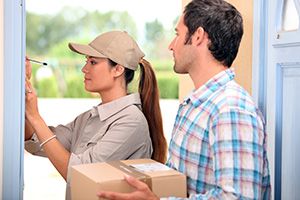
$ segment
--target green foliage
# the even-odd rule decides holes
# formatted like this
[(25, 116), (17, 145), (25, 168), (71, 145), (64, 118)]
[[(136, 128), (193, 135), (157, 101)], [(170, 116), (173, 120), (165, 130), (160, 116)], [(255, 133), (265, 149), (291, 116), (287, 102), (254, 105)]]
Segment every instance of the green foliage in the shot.
[[(82, 57), (82, 55), (75, 53), (69, 49), (68, 45), (70, 41), (69, 39), (65, 39), (65, 40), (55, 44), (49, 48), (49, 52), (48, 53), (49, 57), (56, 58), (54, 59), (69, 58), (78, 58)], [(88, 40), (87, 40), (83, 42), (82, 43), (88, 43)], [(82, 41), (77, 41), (75, 42), (81, 43), (81, 42)]]
[(160, 98), (165, 99), (177, 99), (178, 97), (179, 84), (179, 80), (177, 76), (172, 72), (159, 72), (161, 73), (157, 73), (157, 80), (159, 87), (160, 94)]
[(157, 72), (163, 71), (172, 72), (173, 70), (173, 66), (174, 62), (172, 60), (168, 60), (164, 59), (165, 60), (154, 60), (151, 62), (152, 66), (155, 70)]
[(160, 98), (165, 99), (174, 99), (178, 98), (179, 84), (179, 79), (178, 77), (173, 70), (173, 61), (169, 60), (154, 60), (152, 63), (156, 73), (156, 76), (160, 93)]
[(168, 46), (172, 36), (167, 33), (170, 31), (165, 30), (164, 27), (161, 22), (160, 23), (157, 19), (151, 22), (147, 22), (145, 25), (145, 35), (146, 43), (143, 47), (143, 49), (146, 49), (146, 53), (147, 57), (149, 57), (153, 60), (170, 59), (170, 51), (168, 50)]
[(64, 97), (69, 98), (89, 98), (93, 97), (91, 93), (86, 92), (86, 91), (84, 88), (83, 80), (82, 76), (79, 76), (74, 74), (74, 75), (69, 76), (66, 81), (67, 83), (67, 90), (64, 95)]
[[(126, 12), (116, 12), (114, 11), (103, 13), (97, 11), (89, 12), (81, 8), (68, 7), (64, 7), (61, 11), (53, 16), (36, 14), (27, 12), (27, 32), (26, 36), (27, 48), (27, 55), (33, 58), (40, 60), (47, 61), (55, 76), (37, 81), (36, 73), (39, 66), (33, 65), (33, 75), (31, 80), (40, 97), (70, 97), (79, 98), (94, 97), (94, 95), (85, 91), (83, 82), (81, 69), (85, 62), (85, 57), (71, 51), (68, 47), (68, 43), (71, 42), (86, 44), (96, 37), (100, 33), (112, 30), (125, 30), (138, 41), (138, 34), (137, 27), (133, 18)], [(145, 53), (147, 58), (151, 63), (156, 73), (161, 98), (178, 98), (178, 79), (176, 75), (173, 71), (173, 62), (171, 59), (171, 53), (168, 49), (169, 42), (174, 35), (173, 31), (166, 30), (160, 21), (156, 20), (145, 24), (145, 37), (143, 43), (138, 42)], [(129, 86), (128, 90), (131, 92), (137, 92), (139, 74), (137, 72), (133, 81)]]
[[(32, 80), (34, 84), (38, 91), (38, 95), (41, 97), (54, 97), (77, 98), (91, 98), (97, 96), (90, 93), (85, 90), (83, 80), (82, 73), (80, 70), (82, 66), (81, 62), (83, 58), (79, 59), (70, 59), (67, 58), (60, 60), (59, 65), (60, 67), (55, 69), (55, 71), (60, 71), (63, 75), (63, 77), (55, 75), (55, 77), (45, 78), (37, 82), (34, 78), (36, 73), (36, 67), (34, 67), (33, 76)], [(154, 61), (154, 67), (159, 89), (160, 94), (160, 98), (167, 99), (171, 99), (178, 98), (178, 89), (179, 81), (177, 75), (173, 72), (172, 61), (165, 60), (161, 61)], [(139, 70), (135, 74), (134, 80), (129, 84), (128, 89), (129, 93), (138, 92), (139, 76)], [(66, 85), (64, 90), (62, 90), (61, 82), (64, 82)], [(63, 80), (59, 80), (59, 77), (65, 79)]]
[(155, 42), (161, 40), (163, 37), (164, 32), (164, 28), (162, 24), (156, 19), (157, 20), (155, 20), (151, 22), (147, 22), (145, 25), (146, 35), (146, 39), (149, 41)]
[(27, 29), (26, 40), (28, 52), (37, 54), (42, 55), (46, 53), (51, 45), (61, 42), (64, 38), (68, 37), (72, 34), (74, 34), (74, 29), (75, 25), (65, 20), (62, 14), (54, 15), (56, 16), (43, 15), (39, 15), (31, 13), (27, 13)]
[(65, 7), (60, 12), (55, 15), (43, 15), (27, 12), (27, 20), (26, 26), (27, 32), (26, 36), (27, 52), (31, 54), (42, 55), (47, 54), (53, 45), (57, 45), (63, 41), (77, 41), (81, 38), (85, 38), (88, 42), (101, 33), (110, 30), (125, 30), (137, 39), (137, 29), (133, 18), (126, 12), (114, 12), (101, 13), (97, 11), (92, 12), (88, 12), (80, 8), (75, 8)]
[[(176, 99), (178, 98), (179, 80), (178, 76), (173, 72), (172, 62), (170, 61), (164, 60), (166, 61), (161, 61), (157, 60), (152, 63), (156, 63), (152, 66), (155, 68), (155, 72), (158, 85), (159, 92), (160, 94), (160, 98), (165, 99)], [(135, 75), (134, 79), (130, 84), (128, 88), (129, 92), (131, 93), (136, 92), (138, 91), (139, 77), (139, 71), (137, 71)]]
[(39, 97), (58, 97), (58, 88), (56, 80), (54, 76), (48, 78), (44, 78), (36, 82), (36, 86), (37, 92)]

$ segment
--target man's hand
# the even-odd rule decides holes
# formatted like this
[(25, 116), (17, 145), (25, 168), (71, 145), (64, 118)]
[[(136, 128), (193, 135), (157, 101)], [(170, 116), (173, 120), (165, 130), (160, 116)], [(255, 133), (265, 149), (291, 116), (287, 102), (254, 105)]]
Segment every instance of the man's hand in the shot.
[(130, 176), (125, 176), (125, 179), (127, 183), (136, 189), (137, 190), (131, 193), (122, 193), (103, 191), (99, 192), (97, 195), (100, 197), (113, 200), (158, 200), (159, 198), (153, 193), (152, 192), (146, 184)]

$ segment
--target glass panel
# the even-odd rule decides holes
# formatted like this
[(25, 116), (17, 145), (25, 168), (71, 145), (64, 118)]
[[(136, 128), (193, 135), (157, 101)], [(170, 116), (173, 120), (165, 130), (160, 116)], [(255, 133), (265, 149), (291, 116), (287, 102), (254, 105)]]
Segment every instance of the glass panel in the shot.
[[(89, 0), (85, 1), (79, 0), (53, 0), (49, 1), (33, 0), (26, 0), (27, 17), (26, 53), (32, 58), (48, 63), (47, 67), (32, 63), (32, 84), (38, 91), (39, 100), (39, 110), (45, 121), (50, 125), (66, 124), (73, 120), (79, 114), (99, 104), (100, 100), (98, 96), (92, 95), (84, 90), (83, 76), (81, 69), (85, 61), (84, 57), (71, 53), (68, 47), (68, 42), (87, 43), (99, 34), (109, 30), (125, 30), (136, 38), (138, 42), (155, 69), (159, 84), (160, 97), (169, 99), (160, 101), (163, 118), (163, 125), (168, 144), (171, 137), (172, 125), (176, 115), (178, 100), (178, 77), (173, 71), (172, 53), (168, 50), (168, 46), (174, 35), (175, 24), (181, 12), (181, 0), (140, 0), (136, 1), (128, 0)], [(34, 156), (26, 152), (24, 159), (24, 171), (25, 177), (24, 200), (48, 200), (65, 199), (65, 182), (55, 168), (47, 158)], [(137, 91), (138, 81), (136, 78), (130, 86), (131, 92)], [(11, 3), (15, 1), (5, 0)], [(138, 78), (138, 73), (134, 76)], [(52, 96), (58, 98), (48, 98)], [(168, 11), (166, 16), (166, 7)]]
[[(299, 14), (297, 11), (294, 0), (289, 0), (285, 0), (284, 3), (283, 17), (282, 24), (283, 22), (282, 27), (283, 31), (287, 31), (296, 30), (299, 28)], [(295, 1), (299, 1), (297, 0), (295, 0)]]

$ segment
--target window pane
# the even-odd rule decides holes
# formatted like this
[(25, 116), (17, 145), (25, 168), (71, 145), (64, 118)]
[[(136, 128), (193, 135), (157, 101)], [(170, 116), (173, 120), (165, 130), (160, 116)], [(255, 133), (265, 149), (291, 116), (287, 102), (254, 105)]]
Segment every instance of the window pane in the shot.
[[(294, 0), (285, 0), (284, 5), (282, 25), (282, 29), (285, 31), (297, 30), (299, 27), (299, 14), (297, 11)], [(299, 0), (295, 0), (297, 1)]]

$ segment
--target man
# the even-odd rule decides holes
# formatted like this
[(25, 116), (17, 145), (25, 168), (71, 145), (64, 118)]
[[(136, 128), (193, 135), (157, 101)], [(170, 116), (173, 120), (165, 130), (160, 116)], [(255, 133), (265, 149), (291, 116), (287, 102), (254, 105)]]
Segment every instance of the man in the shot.
[[(188, 195), (190, 199), (270, 199), (271, 190), (266, 147), (266, 135), (263, 120), (252, 99), (246, 91), (234, 81), (234, 72), (230, 68), (236, 56), (243, 33), (243, 22), (240, 13), (230, 4), (222, 0), (194, 0), (186, 6), (176, 28), (176, 36), (169, 47), (174, 57), (174, 71), (181, 74), (188, 73), (193, 81), (195, 89), (181, 104), (178, 111), (169, 147), (169, 157), (167, 165), (185, 174), (187, 178)], [(136, 189), (135, 193), (123, 194), (111, 192), (101, 192), (97, 195), (110, 199), (158, 199), (148, 188), (145, 184), (131, 177), (125, 176), (126, 181)]]

